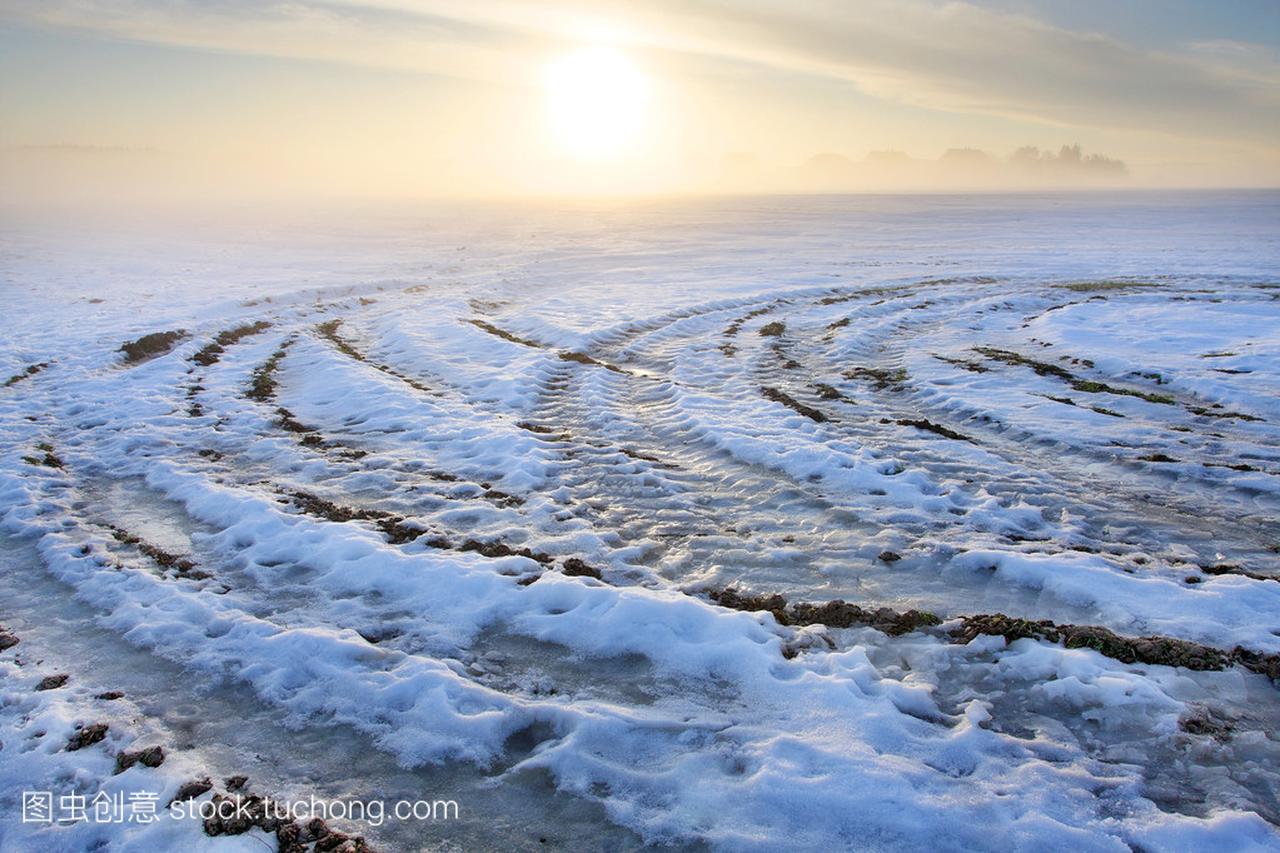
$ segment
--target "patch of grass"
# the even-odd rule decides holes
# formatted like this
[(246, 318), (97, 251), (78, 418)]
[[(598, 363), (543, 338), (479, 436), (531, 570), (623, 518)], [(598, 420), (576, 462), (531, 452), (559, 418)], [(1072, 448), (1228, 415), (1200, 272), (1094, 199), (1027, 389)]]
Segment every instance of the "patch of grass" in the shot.
[(1198, 416), (1226, 419), (1237, 419), (1252, 422), (1258, 422), (1263, 420), (1262, 418), (1248, 414), (1227, 410), (1217, 410), (1207, 407), (1189, 407), (1190, 412)]
[(1098, 381), (1081, 379), (1059, 365), (1053, 364), (1032, 359), (1012, 351), (989, 347), (973, 347), (975, 351), (991, 359), (1013, 365), (1029, 367), (1039, 375), (1055, 377), (1067, 383), (1075, 390), (1084, 393), (1106, 393), (1135, 397), (1154, 403), (1172, 405), (1177, 402), (1173, 396), (1112, 386)]
[(769, 337), (779, 337), (785, 333), (786, 328), (785, 324), (779, 321), (773, 321), (761, 327), (758, 333), (762, 336)]
[(991, 359), (1003, 362), (1012, 365), (1029, 367), (1039, 375), (1046, 376), (1053, 376), (1068, 382), (1075, 380), (1074, 375), (1060, 366), (1032, 359), (1013, 351), (989, 347), (980, 346), (972, 348), (973, 350)]
[(1082, 293), (1105, 292), (1130, 289), (1155, 288), (1161, 286), (1155, 283), (1138, 281), (1108, 280), (1098, 280), (1055, 285), (1056, 288)]
[(960, 367), (967, 371), (977, 373), (982, 373), (989, 372), (990, 368), (973, 361), (943, 356), (937, 354), (933, 354), (933, 358), (943, 362)]
[(908, 380), (908, 372), (902, 368), (893, 369), (866, 367), (855, 367), (844, 372), (843, 375), (846, 379), (868, 381), (873, 383), (875, 390), (883, 390), (888, 387), (900, 385)]
[(1105, 383), (1089, 380), (1077, 380), (1071, 380), (1072, 389), (1086, 393), (1107, 393), (1117, 395), (1135, 397), (1153, 403), (1165, 405), (1176, 405), (1176, 399), (1170, 395), (1147, 392), (1112, 386)]

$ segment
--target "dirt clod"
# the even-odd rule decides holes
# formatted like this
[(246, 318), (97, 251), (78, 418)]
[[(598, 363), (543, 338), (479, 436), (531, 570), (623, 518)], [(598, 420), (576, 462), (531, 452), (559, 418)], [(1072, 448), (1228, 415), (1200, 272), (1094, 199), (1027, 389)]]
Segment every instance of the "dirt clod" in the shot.
[(182, 785), (175, 794), (170, 803), (186, 801), (199, 797), (213, 788), (213, 783), (207, 776), (200, 779), (193, 780)]
[(159, 767), (165, 761), (165, 754), (161, 746), (152, 746), (139, 751), (131, 752), (121, 752), (117, 754), (116, 767), (116, 773), (123, 772), (136, 764), (151, 768)]
[(571, 557), (566, 559), (563, 563), (563, 573), (568, 576), (581, 576), (590, 577), (599, 580), (603, 578), (600, 570), (588, 564), (579, 558), (575, 557)]
[(194, 354), (191, 360), (197, 364), (204, 366), (210, 366), (217, 363), (227, 347), (235, 344), (245, 337), (263, 332), (272, 325), (267, 321), (263, 320), (252, 324), (246, 324), (220, 332), (213, 341)]
[(98, 723), (83, 726), (73, 735), (69, 739), (66, 747), (67, 751), (75, 751), (102, 741), (110, 728), (107, 724)]

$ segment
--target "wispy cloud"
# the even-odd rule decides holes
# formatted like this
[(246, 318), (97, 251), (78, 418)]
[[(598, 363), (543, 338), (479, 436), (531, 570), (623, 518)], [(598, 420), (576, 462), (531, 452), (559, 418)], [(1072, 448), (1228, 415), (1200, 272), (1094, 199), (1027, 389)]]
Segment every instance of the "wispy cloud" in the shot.
[(971, 3), (914, 0), (834, 0), (731, 2), (724, 0), (674, 0), (526, 3), (484, 0), (463, 4), (438, 0), (369, 0), (365, 2), (276, 2), (169, 0), (50, 0), (37, 4), (3, 0), (0, 13), (11, 20), (147, 42), (394, 68), (417, 72), (517, 82), (529, 79), (529, 58), (557, 43), (601, 32), (638, 47), (746, 62), (760, 67), (848, 81), (870, 94), (937, 110), (1009, 117), (1082, 128), (1135, 129), (1197, 136), (1274, 149), (1280, 139), (1280, 67), (1271, 48), (1235, 43), (1204, 44), (1160, 52), (1138, 49), (1105, 34), (1073, 32), (1023, 16), (994, 11)]

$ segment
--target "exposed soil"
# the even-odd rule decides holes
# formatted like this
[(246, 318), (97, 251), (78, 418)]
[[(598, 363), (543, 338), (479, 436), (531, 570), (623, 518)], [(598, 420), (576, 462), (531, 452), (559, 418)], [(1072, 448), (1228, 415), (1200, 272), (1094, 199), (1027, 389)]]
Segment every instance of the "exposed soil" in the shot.
[(1012, 365), (1028, 367), (1039, 375), (1055, 377), (1067, 383), (1075, 390), (1085, 393), (1106, 393), (1138, 398), (1149, 402), (1167, 405), (1176, 405), (1176, 399), (1169, 395), (1118, 387), (1092, 380), (1082, 379), (1059, 365), (1049, 363), (1033, 359), (1012, 351), (989, 347), (973, 347), (974, 351), (994, 360)]
[(338, 329), (342, 323), (342, 319), (333, 319), (317, 326), (317, 331), (328, 340), (341, 352), (349, 357), (366, 364), (403, 382), (416, 390), (426, 393), (434, 393), (429, 387), (415, 379), (402, 373), (387, 365), (373, 361), (357, 348), (348, 340), (338, 334)]
[(765, 398), (783, 405), (819, 423), (828, 422), (828, 418), (823, 412), (798, 401), (779, 389), (772, 387), (763, 387), (759, 390)]
[(192, 580), (207, 580), (213, 576), (196, 568), (196, 563), (186, 556), (174, 554), (142, 539), (134, 534), (113, 525), (104, 525), (117, 541), (132, 546), (162, 568), (175, 571), (180, 577)]
[(761, 327), (758, 333), (762, 336), (769, 337), (780, 337), (785, 333), (786, 327), (785, 323), (778, 321), (773, 321)]
[(628, 372), (612, 364), (602, 362), (590, 356), (583, 353), (571, 351), (562, 351), (557, 355), (561, 360), (601, 367), (617, 373), (626, 373)]
[[(949, 357), (934, 354), (932, 357), (938, 360), (961, 368), (967, 371), (975, 373), (980, 373), (991, 372), (989, 368), (977, 362), (969, 360)], [(1071, 402), (1061, 400), (1059, 402)]]
[(908, 380), (908, 375), (905, 369), (900, 368), (891, 370), (882, 368), (856, 367), (844, 372), (843, 376), (848, 379), (866, 381), (871, 382), (875, 390), (879, 391), (894, 386), (899, 386)]
[(936, 615), (920, 610), (895, 611), (889, 608), (879, 608), (873, 611), (839, 599), (822, 604), (802, 603), (789, 604), (782, 595), (754, 595), (742, 593), (731, 587), (721, 590), (709, 590), (708, 595), (716, 603), (727, 608), (751, 612), (769, 612), (780, 625), (791, 626), (823, 625), (835, 628), (845, 628), (857, 625), (868, 625), (892, 636), (897, 636), (941, 623)]
[(134, 364), (160, 356), (168, 352), (180, 341), (186, 338), (187, 334), (185, 330), (174, 330), (152, 333), (122, 344), (119, 350), (125, 354), (124, 360), (125, 364)]
[(3, 383), (3, 387), (10, 387), (28, 378), (37, 374), (49, 366), (49, 362), (42, 362), (27, 366), (23, 371), (10, 377)]
[[(882, 297), (907, 291), (911, 288), (905, 286), (896, 287), (876, 288), (860, 290), (849, 293), (838, 294), (825, 297), (818, 300), (819, 305), (829, 305), (840, 304), (875, 296)], [(923, 282), (920, 284), (929, 284), (935, 282)]]
[(64, 462), (54, 451), (54, 447), (50, 444), (46, 442), (41, 442), (36, 445), (37, 450), (41, 452), (41, 456), (23, 456), (23, 461), (29, 464), (57, 469), (62, 469), (64, 466)]
[(1260, 422), (1265, 419), (1253, 415), (1211, 407), (1189, 407), (1188, 410), (1193, 414), (1204, 417), (1227, 419), (1235, 419), (1252, 422)]
[[(418, 540), (429, 532), (403, 517), (386, 511), (367, 508), (345, 506), (306, 492), (293, 490), (282, 492), (304, 513), (336, 523), (359, 521), (372, 522), (392, 544), (404, 544)], [(544, 564), (552, 561), (552, 557), (524, 548), (516, 550), (500, 542), (483, 543), (470, 538), (456, 548), (444, 536), (433, 536), (422, 540), (425, 546), (441, 550), (475, 551), (485, 556), (496, 557), (516, 555), (528, 557)], [(506, 495), (493, 489), (485, 494)], [(506, 499), (521, 500), (513, 496), (505, 495)]]
[(561, 441), (571, 441), (573, 438), (572, 434), (566, 431), (557, 432), (556, 430), (549, 427), (531, 423), (527, 421), (521, 421), (516, 424), (517, 427), (538, 435), (550, 437), (550, 440)]
[(543, 348), (542, 344), (516, 335), (478, 318), (469, 318), (467, 322), (489, 333), (505, 340), (533, 348)]
[(1102, 292), (1108, 292), (1120, 290), (1154, 288), (1160, 286), (1154, 283), (1105, 280), (1098, 281), (1082, 282), (1055, 285), (1057, 288), (1081, 293)]
[(1178, 726), (1181, 731), (1190, 734), (1211, 737), (1220, 742), (1225, 742), (1231, 739), (1235, 730), (1235, 721), (1216, 710), (1205, 706), (1196, 706), (1190, 712), (1179, 719)]
[(202, 348), (193, 355), (191, 360), (197, 364), (204, 366), (211, 366), (217, 363), (227, 347), (235, 344), (247, 336), (258, 334), (269, 328), (271, 324), (267, 321), (262, 320), (252, 324), (246, 324), (220, 332), (213, 341)]
[(483, 556), (492, 558), (514, 556), (522, 556), (543, 564), (550, 564), (554, 558), (547, 554), (526, 548), (514, 548), (498, 541), (483, 542), (475, 539), (467, 539), (456, 550), (464, 552), (476, 552)]
[(940, 425), (926, 419), (899, 419), (895, 422), (904, 426), (909, 426), (936, 434), (954, 440), (973, 442), (972, 439), (947, 427)]
[(602, 580), (602, 574), (600, 570), (588, 564), (579, 558), (572, 557), (565, 560), (562, 565), (562, 570), (565, 575), (590, 577), (598, 580)]
[(250, 387), (246, 394), (247, 398), (260, 402), (268, 402), (274, 398), (276, 386), (275, 374), (294, 339), (289, 338), (261, 365), (256, 368), (253, 375)]
[(58, 689), (66, 685), (69, 679), (69, 675), (65, 674), (59, 674), (44, 677), (37, 685), (35, 691), (44, 691)]
[(116, 773), (120, 773), (137, 764), (152, 768), (159, 767), (165, 761), (165, 754), (161, 746), (152, 746), (139, 751), (129, 752), (123, 751), (117, 754), (116, 761)]
[(1280, 677), (1280, 655), (1252, 652), (1239, 647), (1226, 651), (1188, 641), (1156, 635), (1136, 638), (1123, 637), (1102, 626), (1057, 625), (1047, 620), (1035, 621), (1020, 619), (997, 613), (963, 617), (962, 625), (951, 633), (953, 642), (966, 643), (981, 634), (1003, 636), (1008, 643), (1023, 638), (1034, 638), (1056, 643), (1061, 642), (1068, 648), (1089, 648), (1124, 663), (1179, 666), (1194, 670), (1222, 670), (1235, 663), (1274, 679)]
[(213, 784), (211, 779), (206, 777), (182, 784), (171, 800), (170, 804), (194, 799), (213, 789)]
[(329, 826), (322, 818), (315, 818), (305, 823), (289, 818), (285, 807), (264, 796), (243, 792), (240, 787), (234, 790), (228, 785), (228, 793), (215, 793), (211, 801), (213, 805), (211, 816), (203, 821), (203, 830), (206, 835), (212, 837), (241, 835), (255, 828), (274, 835), (279, 853), (302, 853), (306, 851), (342, 853), (372, 853), (373, 849), (361, 836), (351, 836)]
[(98, 723), (82, 726), (75, 734), (70, 737), (66, 746), (66, 751), (76, 751), (102, 741), (106, 736), (109, 729), (107, 724)]
[(1203, 573), (1214, 576), (1229, 575), (1241, 576), (1260, 581), (1280, 581), (1280, 577), (1271, 576), (1249, 571), (1235, 564), (1217, 564), (1211, 565), (1203, 564), (1198, 567)]

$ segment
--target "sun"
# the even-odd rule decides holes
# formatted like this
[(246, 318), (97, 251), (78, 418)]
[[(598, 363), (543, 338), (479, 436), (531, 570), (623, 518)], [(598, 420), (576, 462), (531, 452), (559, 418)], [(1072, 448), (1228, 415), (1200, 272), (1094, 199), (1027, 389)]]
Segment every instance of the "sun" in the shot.
[(572, 154), (586, 158), (604, 158), (620, 154), (633, 144), (643, 124), (649, 96), (649, 80), (629, 59), (617, 50), (606, 47), (590, 47), (581, 49), (558, 59), (548, 66), (545, 81), (550, 123), (559, 143)]

